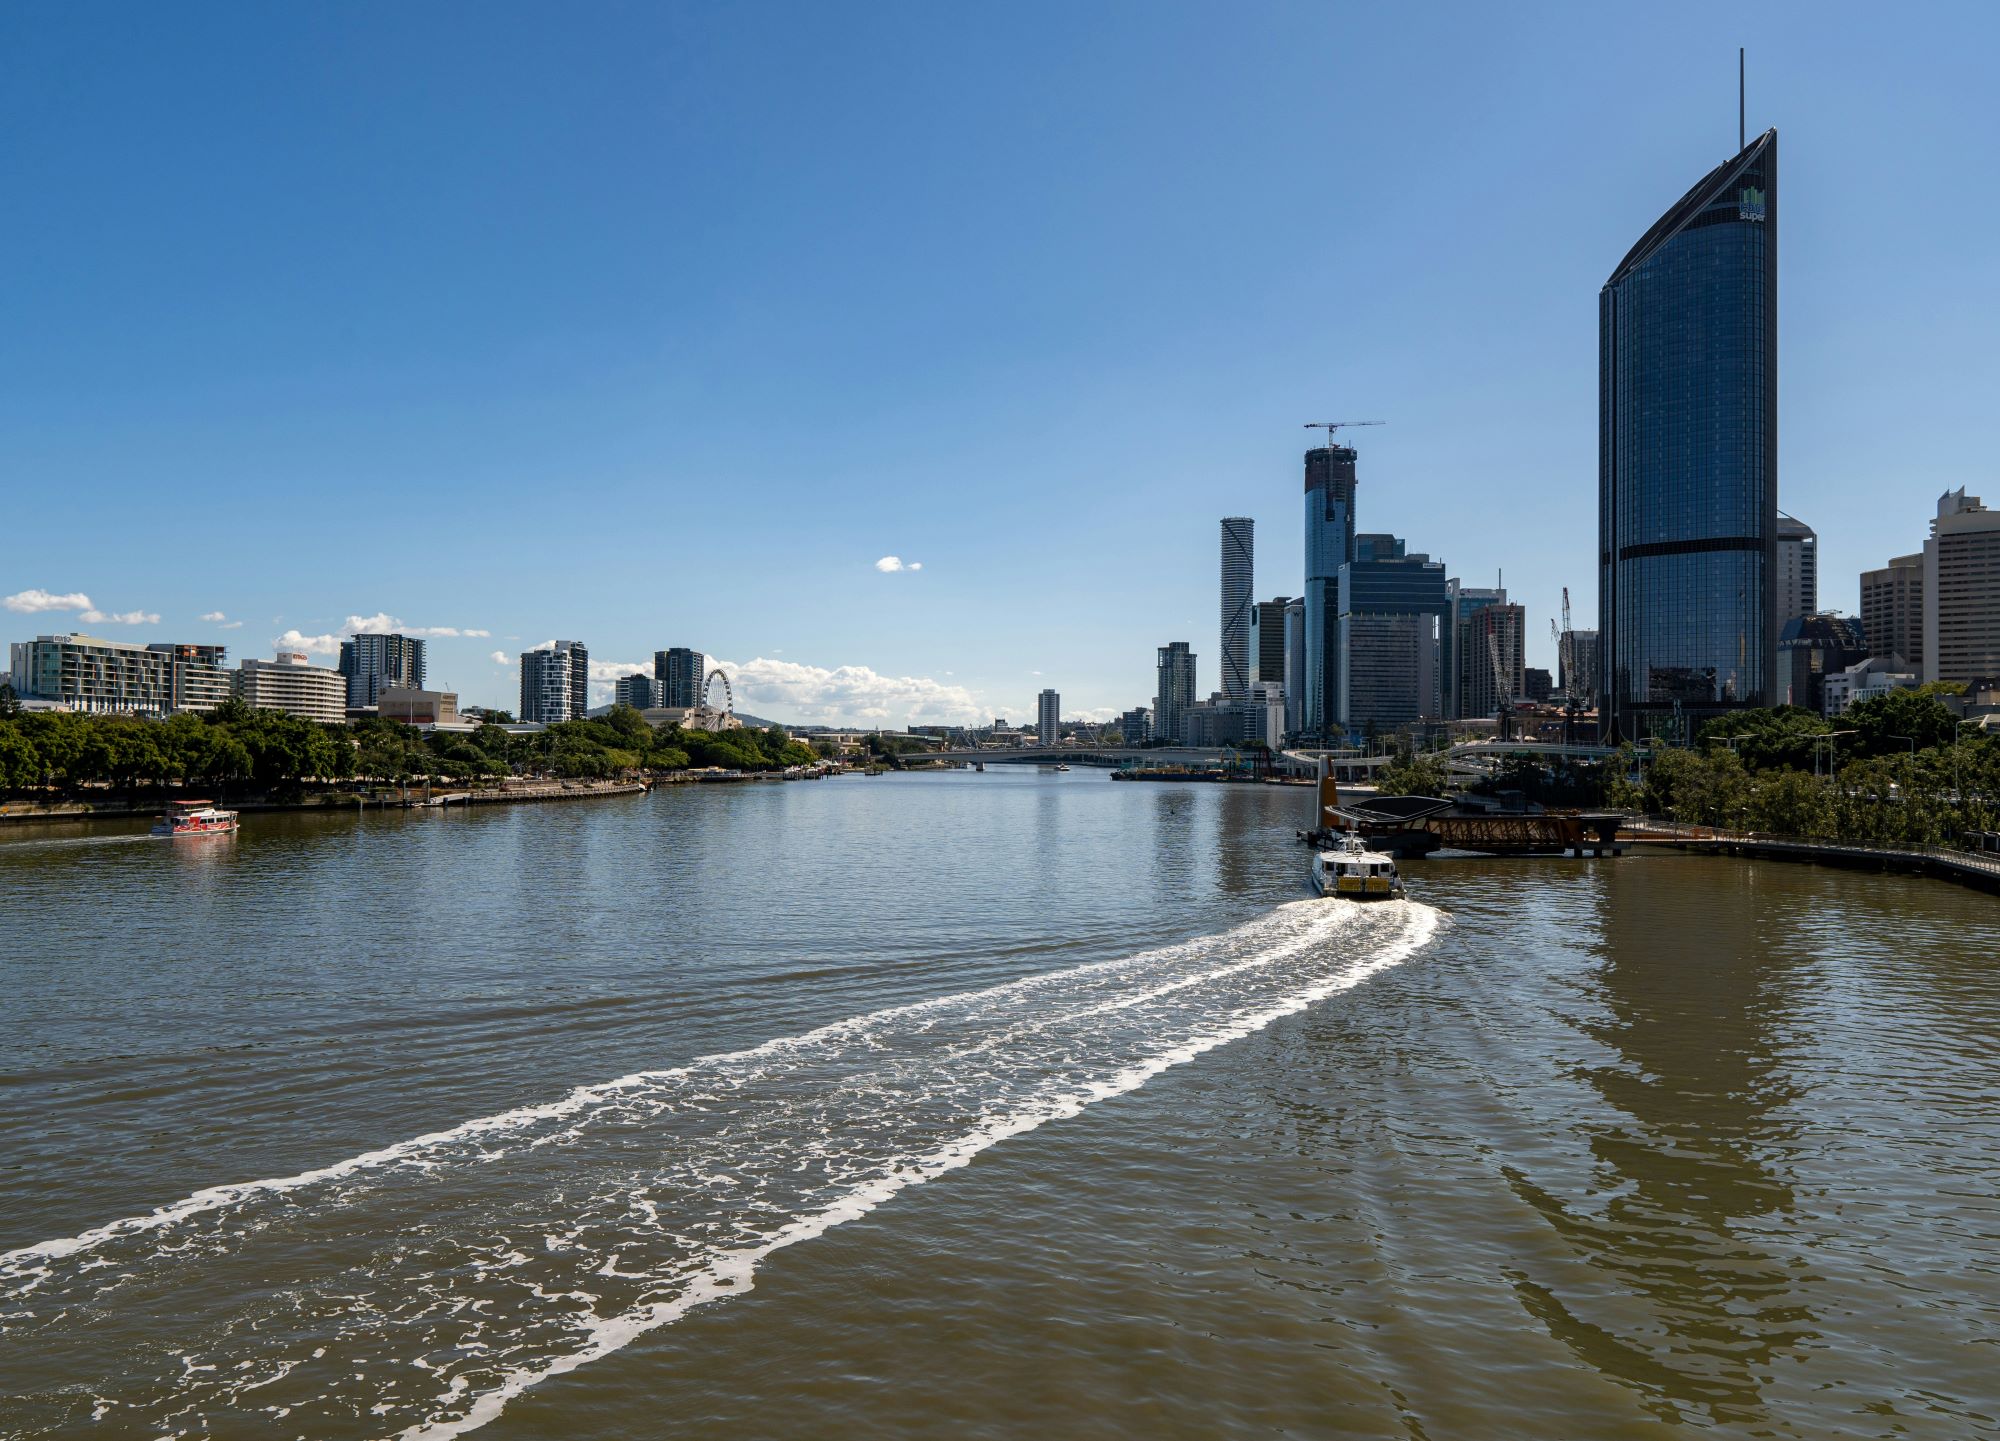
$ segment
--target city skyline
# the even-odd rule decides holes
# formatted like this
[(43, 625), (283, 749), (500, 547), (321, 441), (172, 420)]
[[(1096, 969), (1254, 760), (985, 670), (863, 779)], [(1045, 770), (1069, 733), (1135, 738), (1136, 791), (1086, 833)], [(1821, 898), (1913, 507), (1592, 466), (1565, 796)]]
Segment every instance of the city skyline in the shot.
[[(25, 141), (20, 197), (43, 224), (1, 240), (23, 309), (1, 346), (0, 467), (32, 484), (37, 543), (0, 566), (0, 640), (71, 631), (146, 642), (227, 644), (234, 659), (304, 649), (325, 666), (357, 629), (428, 637), (432, 678), (474, 704), (514, 706), (519, 651), (562, 635), (589, 641), (594, 704), (669, 638), (692, 638), (729, 670), (744, 710), (796, 722), (1021, 720), (1050, 684), (1084, 717), (1110, 718), (1155, 687), (1147, 662), (1166, 637), (1211, 649), (1216, 516), (1262, 522), (1256, 596), (1303, 595), (1296, 537), (1300, 423), (1328, 413), (1388, 420), (1357, 435), (1368, 528), (1405, 536), (1472, 587), (1498, 578), (1527, 609), (1527, 663), (1553, 667), (1547, 624), (1567, 583), (1580, 616), (1595, 616), (1595, 288), (1674, 191), (1734, 146), (1736, 43), (1749, 45), (1749, 125), (1788, 136), (1779, 504), (1818, 530), (1821, 604), (1857, 613), (1859, 573), (1919, 548), (1938, 493), (1988, 490), (1975, 423), (1999, 373), (1975, 324), (1998, 280), (1984, 251), (1991, 201), (1954, 181), (1996, 115), (1971, 58), (1994, 21), (1967, 7), (1962, 48), (1941, 55), (1864, 11), (1813, 8), (1644, 19), (1574, 10), (1428, 26), (1267, 10), (1235, 23), (1176, 9), (1143, 26), (1047, 11), (1034, 27), (928, 16), (908, 44), (956, 60), (963, 98), (869, 55), (892, 19), (631, 17), (586, 41), (526, 12), (503, 17), (489, 54), (467, 61), (439, 20), (361, 12), (316, 26), (282, 14), (128, 18), (118, 31), (56, 11), (9, 22), (26, 82), (4, 102)], [(623, 563), (548, 570), (535, 549), (552, 513), (607, 550), (648, 505), (684, 561), (667, 587)], [(1048, 54), (1049, 133), (1004, 131), (980, 102)], [(541, 99), (517, 82), (552, 66), (602, 80), (600, 108), (571, 118), (563, 85)], [(1339, 96), (1311, 83), (1336, 33), (1374, 60)], [(190, 495), (218, 564), (162, 567), (159, 548), (189, 532)], [(1633, 87), (1607, 59), (1642, 45), (1683, 84)], [(425, 83), (447, 54), (466, 89), (446, 114)], [(842, 145), (872, 144), (868, 184), (844, 196)], [(1191, 271), (1214, 278), (1167, 323), (1158, 302)], [(785, 97), (762, 116), (732, 92), (752, 72)], [(661, 109), (652, 75), (619, 52), (665, 65), (681, 87)], [(191, 83), (215, 98), (199, 115), (162, 99)], [(810, 236), (789, 218), (802, 191), (822, 217)], [(933, 141), (905, 140), (912, 115), (936, 120)]]

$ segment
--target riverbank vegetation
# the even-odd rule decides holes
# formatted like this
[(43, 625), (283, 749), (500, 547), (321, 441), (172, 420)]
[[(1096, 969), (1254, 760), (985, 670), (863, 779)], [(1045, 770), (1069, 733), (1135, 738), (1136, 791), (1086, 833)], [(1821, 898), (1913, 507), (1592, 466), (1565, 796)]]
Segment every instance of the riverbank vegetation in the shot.
[(231, 701), (205, 714), (179, 714), (164, 720), (58, 712), (19, 712), (0, 719), (0, 793), (19, 794), (234, 784), (265, 791), (354, 780), (471, 782), (524, 774), (579, 778), (682, 771), (697, 766), (761, 772), (816, 762), (816, 753), (777, 730), (687, 731), (675, 726), (651, 727), (630, 707), (615, 707), (606, 716), (555, 725), (539, 732), (517, 734), (491, 723), (469, 733), (423, 732), (379, 717), (348, 725), (323, 724)]
[[(1852, 843), (1954, 845), (1980, 833), (2000, 830), (2000, 741), (1959, 720), (1940, 698), (1949, 687), (1929, 687), (1863, 700), (1832, 720), (1797, 706), (1739, 712), (1705, 724), (1688, 747), (1658, 746), (1645, 755), (1629, 747), (1603, 762), (1571, 763), (1516, 756), (1472, 790), (1495, 796), (1513, 793), (1542, 805), (1617, 808), (1683, 824)], [(1455, 789), (1441, 753), (1402, 754), (1379, 774), (1384, 794), (1446, 795)]]

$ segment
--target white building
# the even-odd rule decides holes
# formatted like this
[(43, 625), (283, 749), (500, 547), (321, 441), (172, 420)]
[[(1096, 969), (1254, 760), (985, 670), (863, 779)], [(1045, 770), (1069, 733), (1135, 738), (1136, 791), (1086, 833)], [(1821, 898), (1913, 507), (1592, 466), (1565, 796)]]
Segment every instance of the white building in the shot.
[(588, 651), (582, 642), (559, 640), (550, 645), (520, 653), (520, 721), (550, 725), (584, 718), (588, 712)]
[(173, 658), (167, 653), (142, 645), (110, 641), (79, 634), (43, 635), (11, 646), (10, 683), (19, 698), (40, 700), (68, 710), (94, 714), (132, 714), (164, 717), (173, 711)]
[(1060, 700), (1057, 690), (1046, 688), (1040, 692), (1037, 705), (1037, 736), (1040, 744), (1047, 746), (1056, 744), (1060, 734), (1059, 718)]
[(1824, 714), (1830, 718), (1843, 714), (1856, 702), (1887, 694), (1896, 689), (1915, 689), (1920, 682), (1916, 672), (1895, 670), (1893, 657), (1875, 657), (1824, 676)]
[(1287, 699), (1284, 686), (1279, 682), (1254, 682), (1251, 688), (1253, 701), (1262, 706), (1264, 711), (1264, 741), (1274, 751), (1282, 749), (1287, 729)]
[(277, 711), (315, 721), (338, 724), (346, 720), (347, 679), (337, 669), (311, 666), (305, 653), (278, 651), (273, 660), (243, 659), (233, 678), (236, 697), (251, 708)]

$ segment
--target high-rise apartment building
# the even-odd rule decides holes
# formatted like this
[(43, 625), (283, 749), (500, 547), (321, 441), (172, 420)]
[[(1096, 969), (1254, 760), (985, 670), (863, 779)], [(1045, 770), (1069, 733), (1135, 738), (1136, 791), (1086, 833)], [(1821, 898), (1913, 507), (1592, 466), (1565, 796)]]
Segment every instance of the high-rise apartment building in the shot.
[(655, 698), (657, 687), (653, 676), (643, 673), (634, 673), (614, 680), (614, 704), (626, 705), (639, 710), (646, 710), (660, 704)]
[(346, 720), (347, 680), (337, 669), (312, 666), (305, 652), (278, 651), (273, 660), (244, 659), (233, 677), (235, 696), (250, 708), (277, 711), (314, 721), (337, 724)]
[(394, 633), (359, 633), (341, 644), (339, 670), (348, 680), (347, 706), (352, 709), (378, 705), (382, 689), (393, 687), (422, 690), (426, 679), (426, 641)]
[(164, 717), (173, 709), (173, 662), (169, 655), (142, 645), (110, 641), (79, 634), (55, 634), (11, 644), (9, 681), (19, 698), (44, 700), (73, 711), (95, 714), (124, 714)]
[(655, 704), (662, 707), (689, 708), (703, 705), (703, 693), (707, 672), (706, 656), (700, 652), (680, 646), (654, 652)]
[(1922, 679), (1927, 683), (1940, 680), (1966, 682), (2000, 676), (2000, 512), (1990, 511), (1962, 488), (1940, 497), (1931, 536), (1924, 546)]
[(1153, 737), (1150, 707), (1140, 706), (1124, 712), (1120, 718), (1119, 728), (1126, 745), (1131, 746), (1143, 745)]
[(1226, 698), (1237, 701), (1248, 697), (1253, 665), (1250, 637), (1254, 560), (1254, 522), (1251, 518), (1237, 517), (1221, 520), (1220, 617), (1221, 688)]
[(1280, 597), (1273, 600), (1254, 603), (1250, 610), (1249, 652), (1250, 656), (1250, 682), (1253, 686), (1260, 682), (1283, 686), (1285, 678), (1286, 654), (1285, 613), (1292, 600), (1288, 597)]
[(1781, 630), (1792, 619), (1818, 613), (1817, 568), (1817, 535), (1812, 528), (1794, 517), (1781, 512), (1777, 516), (1776, 539), (1776, 575), (1778, 624)]
[(1775, 693), (1777, 490), (1777, 135), (1769, 130), (1700, 180), (1643, 235), (1616, 268), (1600, 293), (1600, 626), (1606, 671), (1601, 682), (1606, 735), (1635, 738), (1699, 721), (1732, 707), (1767, 705)]
[(1525, 607), (1500, 600), (1477, 608), (1460, 626), (1458, 644), (1462, 661), (1461, 701), (1464, 718), (1499, 717), (1507, 698), (1525, 699)]
[(550, 647), (526, 651), (520, 654), (520, 720), (525, 723), (554, 724), (586, 717), (588, 710), (588, 650), (582, 642), (558, 640)]
[(1339, 730), (1338, 581), (1340, 568), (1354, 558), (1357, 452), (1349, 447), (1330, 444), (1305, 452), (1304, 676), (1301, 691), (1301, 731), (1317, 738)]
[(1305, 607), (1303, 598), (1294, 598), (1286, 602), (1283, 621), (1285, 726), (1287, 734), (1298, 734), (1303, 726), (1303, 702), (1306, 653), (1304, 614)]
[(1418, 721), (1441, 718), (1438, 652), (1438, 625), (1447, 608), (1447, 583), (1443, 565), (1422, 554), (1409, 554), (1404, 541), (1392, 535), (1369, 533), (1354, 538), (1354, 558), (1340, 568), (1337, 590), (1338, 730), (1352, 736), (1381, 735)]
[(1157, 690), (1153, 712), (1153, 734), (1156, 739), (1179, 743), (1183, 733), (1186, 712), (1196, 702), (1196, 659), (1187, 642), (1173, 642), (1157, 649)]
[(1052, 688), (1045, 688), (1039, 694), (1037, 702), (1037, 734), (1039, 743), (1045, 746), (1054, 746), (1060, 738), (1060, 700), (1058, 692)]
[(1467, 626), (1473, 616), (1487, 605), (1507, 602), (1507, 593), (1503, 587), (1485, 588), (1467, 586), (1455, 578), (1447, 581), (1447, 608), (1440, 630), (1440, 662), (1443, 714), (1446, 719), (1474, 718), (1483, 713), (1465, 708), (1474, 666), (1490, 672), (1490, 662), (1483, 649), (1483, 641), (1469, 648), (1466, 637), (1478, 638)]
[(170, 707), (173, 711), (199, 713), (213, 710), (231, 698), (233, 687), (226, 665), (226, 647), (218, 645), (175, 643), (152, 643), (146, 648), (169, 658)]

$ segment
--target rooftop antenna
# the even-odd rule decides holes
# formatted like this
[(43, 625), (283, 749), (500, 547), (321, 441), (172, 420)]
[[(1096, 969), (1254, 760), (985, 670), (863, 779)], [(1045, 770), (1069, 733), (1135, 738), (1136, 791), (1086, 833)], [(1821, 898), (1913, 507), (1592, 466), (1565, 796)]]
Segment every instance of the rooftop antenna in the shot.
[(1739, 154), (1747, 143), (1747, 135), (1745, 119), (1745, 68), (1744, 47), (1739, 47)]

